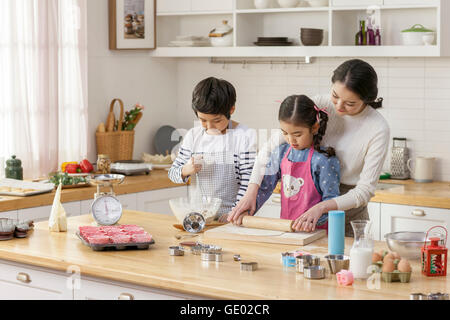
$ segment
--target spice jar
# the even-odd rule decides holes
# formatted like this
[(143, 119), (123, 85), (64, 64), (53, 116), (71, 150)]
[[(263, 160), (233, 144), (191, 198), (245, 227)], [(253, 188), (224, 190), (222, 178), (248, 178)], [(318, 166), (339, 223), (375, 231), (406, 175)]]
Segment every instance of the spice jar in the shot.
[(97, 163), (97, 169), (100, 173), (105, 174), (110, 173), (111, 160), (110, 159), (108, 155), (103, 154), (99, 154), (98, 156)]
[(6, 163), (5, 174), (6, 178), (14, 179), (19, 180), (23, 180), (23, 169), (21, 165), (21, 160), (17, 159), (15, 155), (14, 156), (13, 154), (12, 159), (7, 160)]

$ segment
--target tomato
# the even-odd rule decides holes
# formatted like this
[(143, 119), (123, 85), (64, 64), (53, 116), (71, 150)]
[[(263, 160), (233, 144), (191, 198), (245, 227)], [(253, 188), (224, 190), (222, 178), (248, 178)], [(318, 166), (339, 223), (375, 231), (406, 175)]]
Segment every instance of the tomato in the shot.
[(77, 164), (67, 164), (65, 168), (65, 172), (70, 173), (78, 173), (80, 172), (76, 170), (80, 170), (80, 166)]

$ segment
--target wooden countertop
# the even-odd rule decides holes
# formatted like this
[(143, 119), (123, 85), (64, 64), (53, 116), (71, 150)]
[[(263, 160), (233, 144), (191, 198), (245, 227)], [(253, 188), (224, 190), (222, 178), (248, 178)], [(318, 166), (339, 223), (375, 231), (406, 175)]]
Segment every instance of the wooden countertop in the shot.
[[(114, 191), (117, 195), (141, 192), (166, 188), (183, 186), (182, 185), (171, 182), (168, 177), (168, 172), (165, 170), (153, 170), (149, 175), (127, 176), (122, 184), (114, 187)], [(0, 196), (0, 212), (49, 205), (53, 203), (55, 191), (51, 191), (53, 192), (33, 196), (23, 197)], [(93, 199), (94, 195), (96, 192), (96, 187), (80, 187), (82, 188), (62, 189), (61, 202), (67, 202)], [(102, 191), (109, 191), (109, 188), (102, 188)]]
[(384, 190), (377, 190), (374, 197), (370, 200), (373, 202), (377, 202), (397, 204), (417, 206), (434, 207), (439, 208), (450, 209), (450, 182), (417, 183), (413, 180), (380, 180), (379, 183), (388, 184), (399, 184), (396, 187)]
[[(28, 238), (0, 242), (0, 259), (33, 265), (63, 271), (69, 266), (76, 265), (80, 267), (81, 275), (103, 278), (194, 295), (222, 299), (371, 299), (409, 299), (410, 293), (450, 292), (450, 277), (427, 278), (420, 273), (420, 261), (412, 262), (413, 272), (410, 283), (390, 283), (380, 282), (380, 289), (369, 289), (366, 281), (358, 280), (350, 287), (342, 287), (337, 285), (335, 276), (329, 275), (324, 280), (312, 280), (304, 279), (302, 274), (296, 272), (294, 268), (283, 267), (280, 261), (282, 252), (299, 249), (295, 246), (224, 240), (210, 240), (204, 243), (220, 245), (224, 252), (224, 262), (202, 262), (199, 256), (193, 255), (188, 251), (184, 257), (171, 257), (168, 252), (168, 246), (179, 244), (174, 236), (179, 232), (171, 225), (176, 222), (173, 216), (132, 211), (125, 211), (120, 223), (141, 225), (152, 234), (156, 242), (149, 250), (96, 252), (81, 243), (75, 234), (79, 225), (90, 225), (93, 220), (89, 215), (68, 218), (68, 233), (49, 233), (47, 222), (37, 223), (35, 229)], [(302, 248), (307, 251), (323, 257), (327, 252), (327, 239), (324, 238)], [(257, 261), (260, 267), (254, 272), (241, 272), (239, 263), (233, 260), (233, 254), (240, 254), (244, 261)], [(385, 242), (376, 242), (375, 250), (386, 248)], [(346, 242), (346, 254), (350, 250), (352, 239), (348, 238)]]

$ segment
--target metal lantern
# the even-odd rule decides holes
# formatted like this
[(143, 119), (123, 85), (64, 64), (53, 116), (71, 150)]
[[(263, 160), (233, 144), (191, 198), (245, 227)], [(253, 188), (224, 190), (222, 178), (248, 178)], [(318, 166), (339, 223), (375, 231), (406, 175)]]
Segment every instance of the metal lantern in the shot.
[[(447, 262), (447, 255), (448, 249), (446, 248), (447, 236), (448, 233), (446, 228), (442, 226), (436, 226), (429, 229), (426, 235), (424, 246), (421, 248), (422, 258), (422, 273), (427, 276), (446, 276)], [(435, 228), (441, 228), (445, 230), (446, 234), (444, 246), (439, 244), (441, 239), (438, 237), (430, 237), (431, 244), (429, 245), (426, 244), (428, 239), (428, 233)]]

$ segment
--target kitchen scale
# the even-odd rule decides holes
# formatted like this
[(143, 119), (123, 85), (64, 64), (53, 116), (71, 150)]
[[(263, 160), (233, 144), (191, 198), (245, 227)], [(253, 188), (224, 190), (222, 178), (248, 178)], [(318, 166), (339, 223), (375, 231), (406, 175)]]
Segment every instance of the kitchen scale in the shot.
[[(122, 206), (119, 200), (117, 199), (113, 190), (113, 186), (123, 183), (125, 176), (118, 174), (102, 174), (98, 175), (88, 176), (86, 179), (90, 185), (97, 186), (97, 192), (94, 196), (94, 200), (91, 206), (91, 213), (97, 225), (102, 226), (116, 225), (122, 216)], [(110, 187), (110, 192), (100, 192), (100, 187)]]

